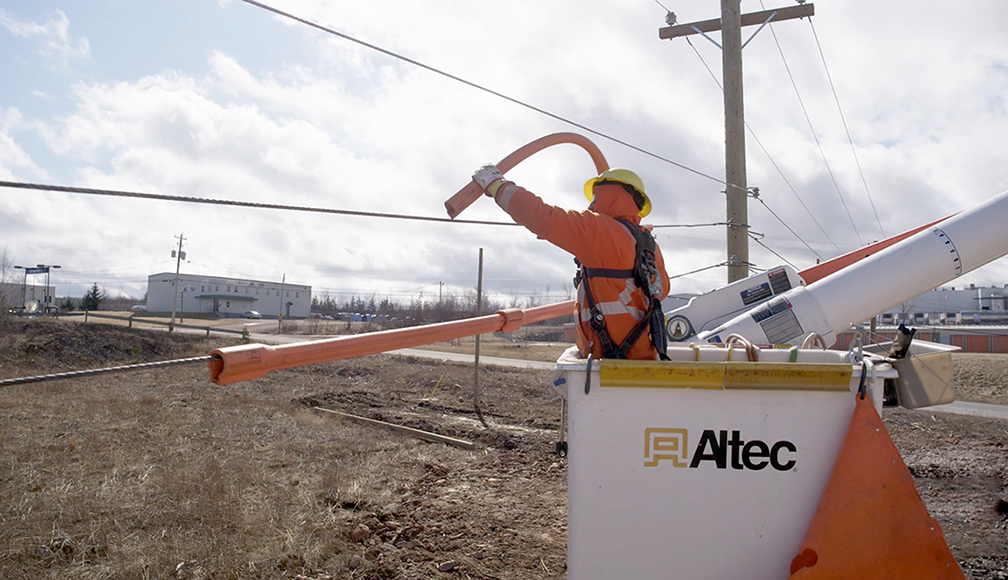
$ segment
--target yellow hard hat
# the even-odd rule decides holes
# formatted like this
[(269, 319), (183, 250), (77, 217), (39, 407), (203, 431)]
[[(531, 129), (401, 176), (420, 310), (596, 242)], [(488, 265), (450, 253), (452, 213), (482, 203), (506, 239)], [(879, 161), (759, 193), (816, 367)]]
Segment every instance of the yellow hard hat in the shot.
[(631, 186), (635, 190), (643, 197), (644, 201), (643, 207), (639, 210), (639, 217), (643, 218), (651, 212), (651, 202), (646, 192), (644, 184), (640, 177), (631, 170), (620, 168), (607, 170), (598, 176), (588, 180), (584, 186), (584, 193), (589, 201), (593, 201), (594, 195), (593, 189), (595, 184), (601, 182), (615, 182)]

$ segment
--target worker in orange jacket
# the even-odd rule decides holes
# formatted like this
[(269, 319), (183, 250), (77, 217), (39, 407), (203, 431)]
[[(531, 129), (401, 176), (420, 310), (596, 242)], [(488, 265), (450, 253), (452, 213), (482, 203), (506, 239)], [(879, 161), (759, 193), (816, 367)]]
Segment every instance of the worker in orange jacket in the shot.
[(666, 337), (660, 302), (669, 292), (669, 282), (661, 252), (650, 233), (640, 227), (640, 219), (650, 212), (651, 204), (642, 181), (634, 172), (626, 169), (611, 169), (585, 182), (584, 191), (590, 203), (586, 211), (576, 212), (547, 204), (534, 194), (504, 179), (497, 167), (488, 164), (473, 174), (473, 180), (515, 220), (540, 237), (573, 254), (578, 265), (576, 318), (577, 342), (582, 357), (654, 360), (665, 357)]

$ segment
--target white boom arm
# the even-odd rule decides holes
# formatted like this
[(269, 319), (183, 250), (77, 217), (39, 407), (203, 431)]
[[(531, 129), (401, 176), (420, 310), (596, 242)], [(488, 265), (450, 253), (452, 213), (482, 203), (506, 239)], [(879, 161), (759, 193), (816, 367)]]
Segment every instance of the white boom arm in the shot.
[(779, 295), (713, 329), (701, 332), (696, 337), (697, 341), (722, 342), (729, 334), (739, 334), (758, 344), (797, 344), (811, 332), (819, 333), (829, 345), (835, 340), (836, 333), (859, 323), (1007, 254), (1008, 250), (1008, 191), (932, 226), (892, 246), (809, 285), (797, 287)]

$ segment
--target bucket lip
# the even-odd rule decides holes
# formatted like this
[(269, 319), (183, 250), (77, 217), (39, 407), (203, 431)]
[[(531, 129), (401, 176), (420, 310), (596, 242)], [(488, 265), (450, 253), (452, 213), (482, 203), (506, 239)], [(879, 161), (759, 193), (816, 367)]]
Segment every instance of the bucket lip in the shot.
[[(954, 345), (929, 341), (914, 339), (910, 345), (908, 358), (917, 356), (944, 355), (962, 351), (961, 347)], [(882, 356), (886, 356), (893, 342), (891, 341), (886, 341), (866, 346), (864, 351)]]
[[(687, 367), (694, 365), (706, 367), (715, 366), (722, 366), (726, 369), (748, 368), (759, 373), (761, 368), (770, 373), (792, 366), (806, 370), (810, 369), (842, 366), (851, 368), (851, 377), (855, 388), (862, 371), (861, 363), (851, 364), (846, 358), (847, 353), (843, 351), (828, 351), (809, 349), (809, 356), (821, 359), (791, 362), (769, 357), (758, 362), (715, 360), (673, 360), (665, 362), (661, 361), (633, 361), (593, 360), (591, 372), (598, 373), (604, 365), (620, 367), (631, 366), (650, 368), (659, 368), (671, 366)], [(567, 372), (586, 372), (588, 360), (580, 357), (578, 349), (572, 346), (560, 356), (555, 364), (554, 376)], [(890, 361), (878, 356), (869, 354), (866, 358), (871, 361), (871, 376), (879, 378), (894, 378), (899, 376), (899, 372)], [(694, 351), (687, 349), (692, 356)]]
[[(860, 364), (851, 362), (850, 353), (846, 351), (813, 349), (797, 349), (796, 363), (789, 363), (791, 349), (777, 348), (775, 349), (761, 349), (760, 354), (760, 361), (754, 364), (768, 363), (775, 364), (848, 364), (858, 367), (854, 373), (859, 373)], [(634, 361), (643, 364), (665, 365), (663, 364), (720, 363), (726, 362), (726, 348), (710, 345), (696, 345), (696, 348), (689, 346), (670, 346), (667, 351), (672, 360), (668, 362), (656, 361)], [(587, 359), (581, 357), (577, 346), (571, 346), (556, 359), (555, 368), (562, 371), (585, 371), (587, 367)], [(890, 366), (885, 358), (873, 353), (865, 352), (866, 356), (874, 363), (877, 371), (889, 370)], [(746, 362), (745, 356), (741, 349), (735, 349), (737, 359), (731, 362)], [(598, 369), (599, 359), (594, 359), (593, 370)], [(696, 361), (698, 352), (700, 353), (700, 361)]]

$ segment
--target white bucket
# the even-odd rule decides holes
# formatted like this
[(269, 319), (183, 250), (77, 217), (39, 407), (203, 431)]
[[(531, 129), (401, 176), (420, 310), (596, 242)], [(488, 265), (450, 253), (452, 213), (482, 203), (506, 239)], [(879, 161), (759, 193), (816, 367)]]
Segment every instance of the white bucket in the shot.
[[(652, 579), (785, 579), (827, 483), (852, 414), (863, 367), (851, 364), (850, 354), (836, 351), (760, 351), (761, 362), (727, 362), (727, 348), (672, 347), (668, 354), (679, 362), (594, 361), (589, 390), (585, 395), (586, 363), (573, 348), (558, 360), (554, 380), (568, 400), (568, 576), (571, 580)], [(866, 390), (881, 411), (883, 380), (897, 374), (884, 362), (866, 371)], [(746, 359), (742, 349), (733, 351), (735, 361)]]

